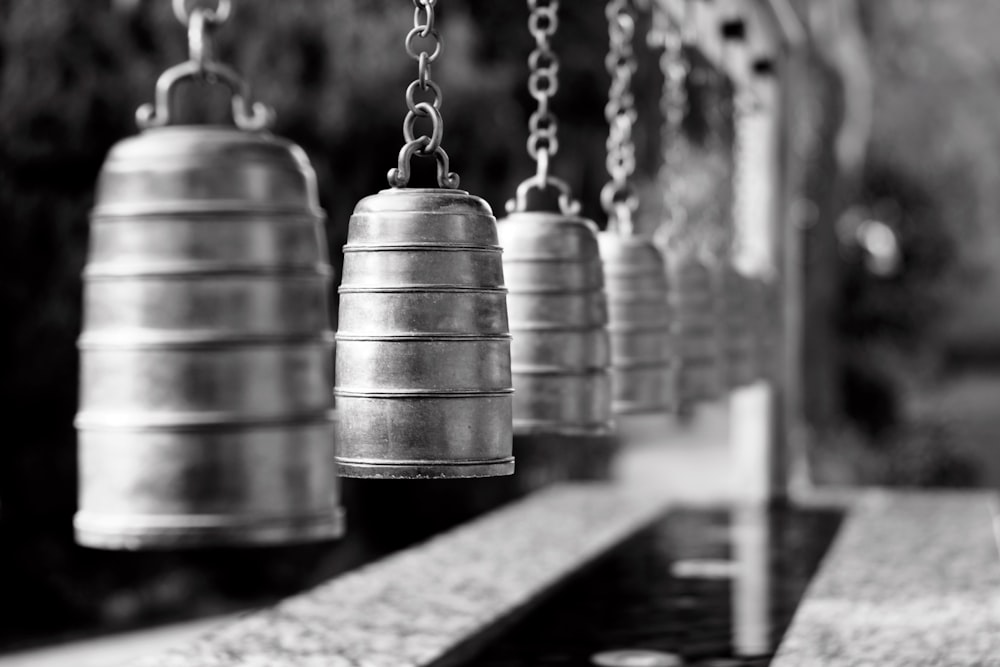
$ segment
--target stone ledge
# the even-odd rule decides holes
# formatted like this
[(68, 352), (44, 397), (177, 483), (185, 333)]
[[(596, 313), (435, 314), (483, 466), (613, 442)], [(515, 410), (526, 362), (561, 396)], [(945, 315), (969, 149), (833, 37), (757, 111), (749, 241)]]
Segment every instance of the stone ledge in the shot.
[(992, 524), (991, 509), (997, 497), (987, 492), (914, 492), (862, 491), (840, 533), (804, 597), (773, 663), (774, 667), (841, 667), (1000, 666), (1000, 558)]
[(136, 667), (251, 667), (413, 667), (456, 663), (466, 656), (470, 640), (485, 634), (529, 605), (537, 596), (643, 527), (666, 509), (664, 500), (627, 492), (612, 484), (566, 484), (536, 494), (398, 554), (386, 558), (264, 610), (252, 612), (187, 645), (131, 663)]

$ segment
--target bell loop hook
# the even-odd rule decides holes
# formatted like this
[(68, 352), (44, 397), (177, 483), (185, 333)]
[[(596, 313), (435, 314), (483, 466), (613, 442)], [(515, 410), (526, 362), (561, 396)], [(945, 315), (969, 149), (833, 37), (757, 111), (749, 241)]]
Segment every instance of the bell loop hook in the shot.
[(153, 103), (144, 104), (136, 110), (136, 123), (143, 130), (171, 125), (171, 103), (176, 86), (183, 81), (196, 80), (225, 85), (231, 91), (231, 108), (234, 125), (241, 130), (260, 131), (269, 128), (274, 120), (274, 112), (270, 107), (259, 102), (251, 102), (250, 86), (233, 68), (214, 60), (210, 36), (215, 27), (226, 21), (232, 13), (231, 0), (218, 0), (213, 9), (200, 5), (189, 11), (185, 0), (173, 0), (173, 10), (178, 20), (188, 27), (189, 60), (169, 68), (161, 74), (156, 84)]
[[(397, 166), (388, 171), (387, 179), (391, 188), (404, 188), (408, 186), (411, 175), (411, 162), (414, 156), (421, 155), (430, 155), (429, 147), (432, 139), (425, 134), (415, 139), (406, 143), (401, 149), (398, 156)], [(450, 160), (444, 149), (439, 146), (433, 152), (437, 165), (437, 181), (440, 188), (447, 189), (458, 189), (461, 178), (455, 173), (450, 171)]]
[(543, 177), (537, 174), (523, 181), (517, 188), (515, 197), (506, 202), (505, 209), (508, 213), (524, 212), (530, 210), (540, 210), (529, 206), (528, 198), (533, 189), (541, 192), (551, 188), (558, 192), (558, 212), (565, 216), (578, 216), (581, 208), (579, 202), (573, 199), (571, 189), (566, 182), (558, 178), (549, 176)]
[(186, 80), (205, 80), (227, 86), (232, 94), (232, 112), (234, 123), (239, 129), (251, 131), (265, 130), (273, 123), (274, 113), (270, 107), (260, 102), (250, 102), (250, 92), (248, 84), (231, 68), (220, 63), (208, 62), (200, 65), (192, 61), (187, 61), (170, 68), (161, 75), (156, 84), (154, 102), (144, 104), (136, 110), (136, 121), (141, 130), (167, 126), (171, 123), (171, 101), (174, 90), (179, 83)]

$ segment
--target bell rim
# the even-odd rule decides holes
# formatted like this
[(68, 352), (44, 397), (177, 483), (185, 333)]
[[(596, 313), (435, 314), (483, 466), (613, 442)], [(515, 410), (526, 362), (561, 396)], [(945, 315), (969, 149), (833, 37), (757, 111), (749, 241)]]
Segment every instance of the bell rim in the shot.
[(339, 504), (322, 513), (273, 517), (234, 517), (221, 514), (205, 514), (195, 518), (189, 515), (116, 515), (84, 510), (77, 511), (73, 520), (75, 540), (81, 546), (98, 549), (125, 550), (145, 550), (217, 547), (264, 547), (332, 540), (341, 537), (346, 529), (345, 512)]
[(515, 459), (511, 456), (494, 459), (467, 461), (400, 460), (378, 461), (337, 457), (336, 462), (339, 476), (346, 478), (375, 479), (450, 479), (496, 477), (514, 475)]

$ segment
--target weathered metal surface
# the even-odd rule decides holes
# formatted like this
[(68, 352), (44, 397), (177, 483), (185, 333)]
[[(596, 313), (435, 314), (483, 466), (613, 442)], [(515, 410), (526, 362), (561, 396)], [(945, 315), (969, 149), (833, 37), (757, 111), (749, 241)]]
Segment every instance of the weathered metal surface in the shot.
[(668, 268), (670, 272), (671, 300), (675, 315), (674, 324), (678, 342), (679, 367), (678, 372), (678, 400), (685, 405), (718, 398), (725, 390), (725, 370), (719, 338), (719, 331), (722, 327), (716, 302), (717, 296), (714, 288), (711, 270), (705, 262), (689, 251), (668, 256)]
[(330, 389), (332, 374), (327, 294), (330, 275), (314, 173), (300, 148), (270, 134), (223, 127), (170, 126), (148, 130), (113, 147), (103, 167), (91, 220), (90, 250), (85, 273), (79, 416), (80, 509), (75, 518), (77, 539), (83, 545), (108, 548), (159, 548), (292, 542), (336, 537), (343, 528), (333, 456)]
[(668, 284), (662, 255), (647, 238), (602, 231), (599, 235), (599, 246), (604, 269), (608, 301), (613, 383), (613, 411), (617, 414), (636, 414), (666, 411), (675, 405), (675, 353), (668, 302)]
[(514, 389), (514, 429), (517, 434), (607, 434), (611, 427), (611, 400), (610, 349), (607, 331), (608, 319), (603, 276), (594, 223), (578, 217), (543, 211), (513, 212), (499, 224), (505, 276), (509, 288), (508, 303), (512, 336), (512, 366)]
[(486, 202), (465, 192), (446, 189), (393, 189), (362, 199), (351, 218), (344, 262), (336, 356), (337, 460), (341, 474), (354, 477), (402, 478), (494, 476), (512, 474), (512, 387), (506, 293), (495, 220)]

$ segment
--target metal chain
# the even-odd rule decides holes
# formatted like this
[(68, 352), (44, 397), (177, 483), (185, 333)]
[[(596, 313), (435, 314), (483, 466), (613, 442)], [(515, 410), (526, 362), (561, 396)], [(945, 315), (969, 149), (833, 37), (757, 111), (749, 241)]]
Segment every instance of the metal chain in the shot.
[(650, 44), (662, 48), (659, 64), (662, 76), (662, 86), (660, 104), (663, 123), (661, 129), (661, 166), (659, 174), (660, 185), (663, 195), (663, 220), (659, 230), (668, 245), (682, 241), (688, 221), (687, 212), (683, 202), (684, 185), (681, 146), (684, 119), (689, 109), (687, 82), (690, 71), (690, 65), (685, 50), (685, 29), (669, 20), (665, 10), (657, 6), (654, 16), (654, 29), (650, 36)]
[(218, 0), (213, 8), (205, 6), (199, 1), (193, 9), (188, 9), (188, 0), (173, 0), (172, 7), (174, 14), (178, 21), (188, 29), (189, 59), (200, 67), (204, 68), (206, 62), (213, 61), (214, 55), (211, 34), (216, 27), (227, 21), (231, 14), (232, 8), (231, 0)]
[[(457, 188), (459, 184), (459, 175), (449, 171), (449, 159), (442, 146), (444, 120), (440, 111), (443, 99), (442, 90), (432, 78), (432, 65), (441, 55), (443, 48), (442, 41), (435, 25), (437, 0), (414, 0), (414, 27), (407, 33), (404, 43), (406, 53), (418, 63), (418, 76), (407, 88), (405, 95), (408, 112), (403, 123), (403, 134), (405, 143), (399, 154), (397, 167), (388, 171), (389, 186), (403, 188), (408, 184), (410, 176), (410, 161), (414, 155), (425, 157), (435, 157), (438, 167), (438, 183), (441, 188)], [(416, 134), (416, 123), (418, 118), (430, 119), (430, 134)], [(417, 89), (430, 94), (426, 100), (417, 101)], [(417, 50), (417, 39), (421, 40), (422, 49)]]
[(638, 197), (630, 180), (635, 171), (636, 155), (632, 131), (637, 118), (632, 87), (632, 78), (637, 69), (637, 65), (632, 43), (635, 32), (635, 21), (630, 11), (629, 0), (609, 0), (606, 8), (609, 36), (609, 50), (604, 64), (611, 77), (608, 102), (605, 108), (605, 116), (609, 125), (606, 166), (611, 179), (603, 188), (601, 194), (602, 205), (609, 218), (609, 228), (627, 236), (635, 231), (633, 218), (638, 208)]
[(559, 148), (557, 133), (558, 127), (557, 119), (549, 107), (549, 101), (558, 92), (558, 81), (559, 61), (550, 44), (550, 40), (558, 30), (559, 0), (527, 0), (529, 12), (528, 28), (537, 45), (528, 57), (529, 70), (528, 89), (530, 94), (537, 102), (538, 106), (529, 119), (529, 137), (527, 143), (527, 153), (537, 162), (539, 178), (547, 177), (548, 159), (556, 154)]
[(536, 163), (536, 173), (518, 186), (515, 197), (507, 202), (506, 208), (509, 213), (528, 210), (529, 203), (528, 194), (533, 190), (554, 190), (558, 195), (559, 210), (565, 215), (577, 215), (581, 206), (573, 199), (571, 189), (564, 181), (549, 174), (550, 158), (559, 151), (557, 118), (549, 107), (550, 100), (558, 91), (559, 60), (549, 44), (558, 29), (559, 0), (526, 0), (529, 11), (528, 29), (537, 44), (528, 57), (529, 72), (528, 85), (529, 94), (537, 101), (537, 108), (529, 118), (529, 136), (527, 142), (527, 152)]

